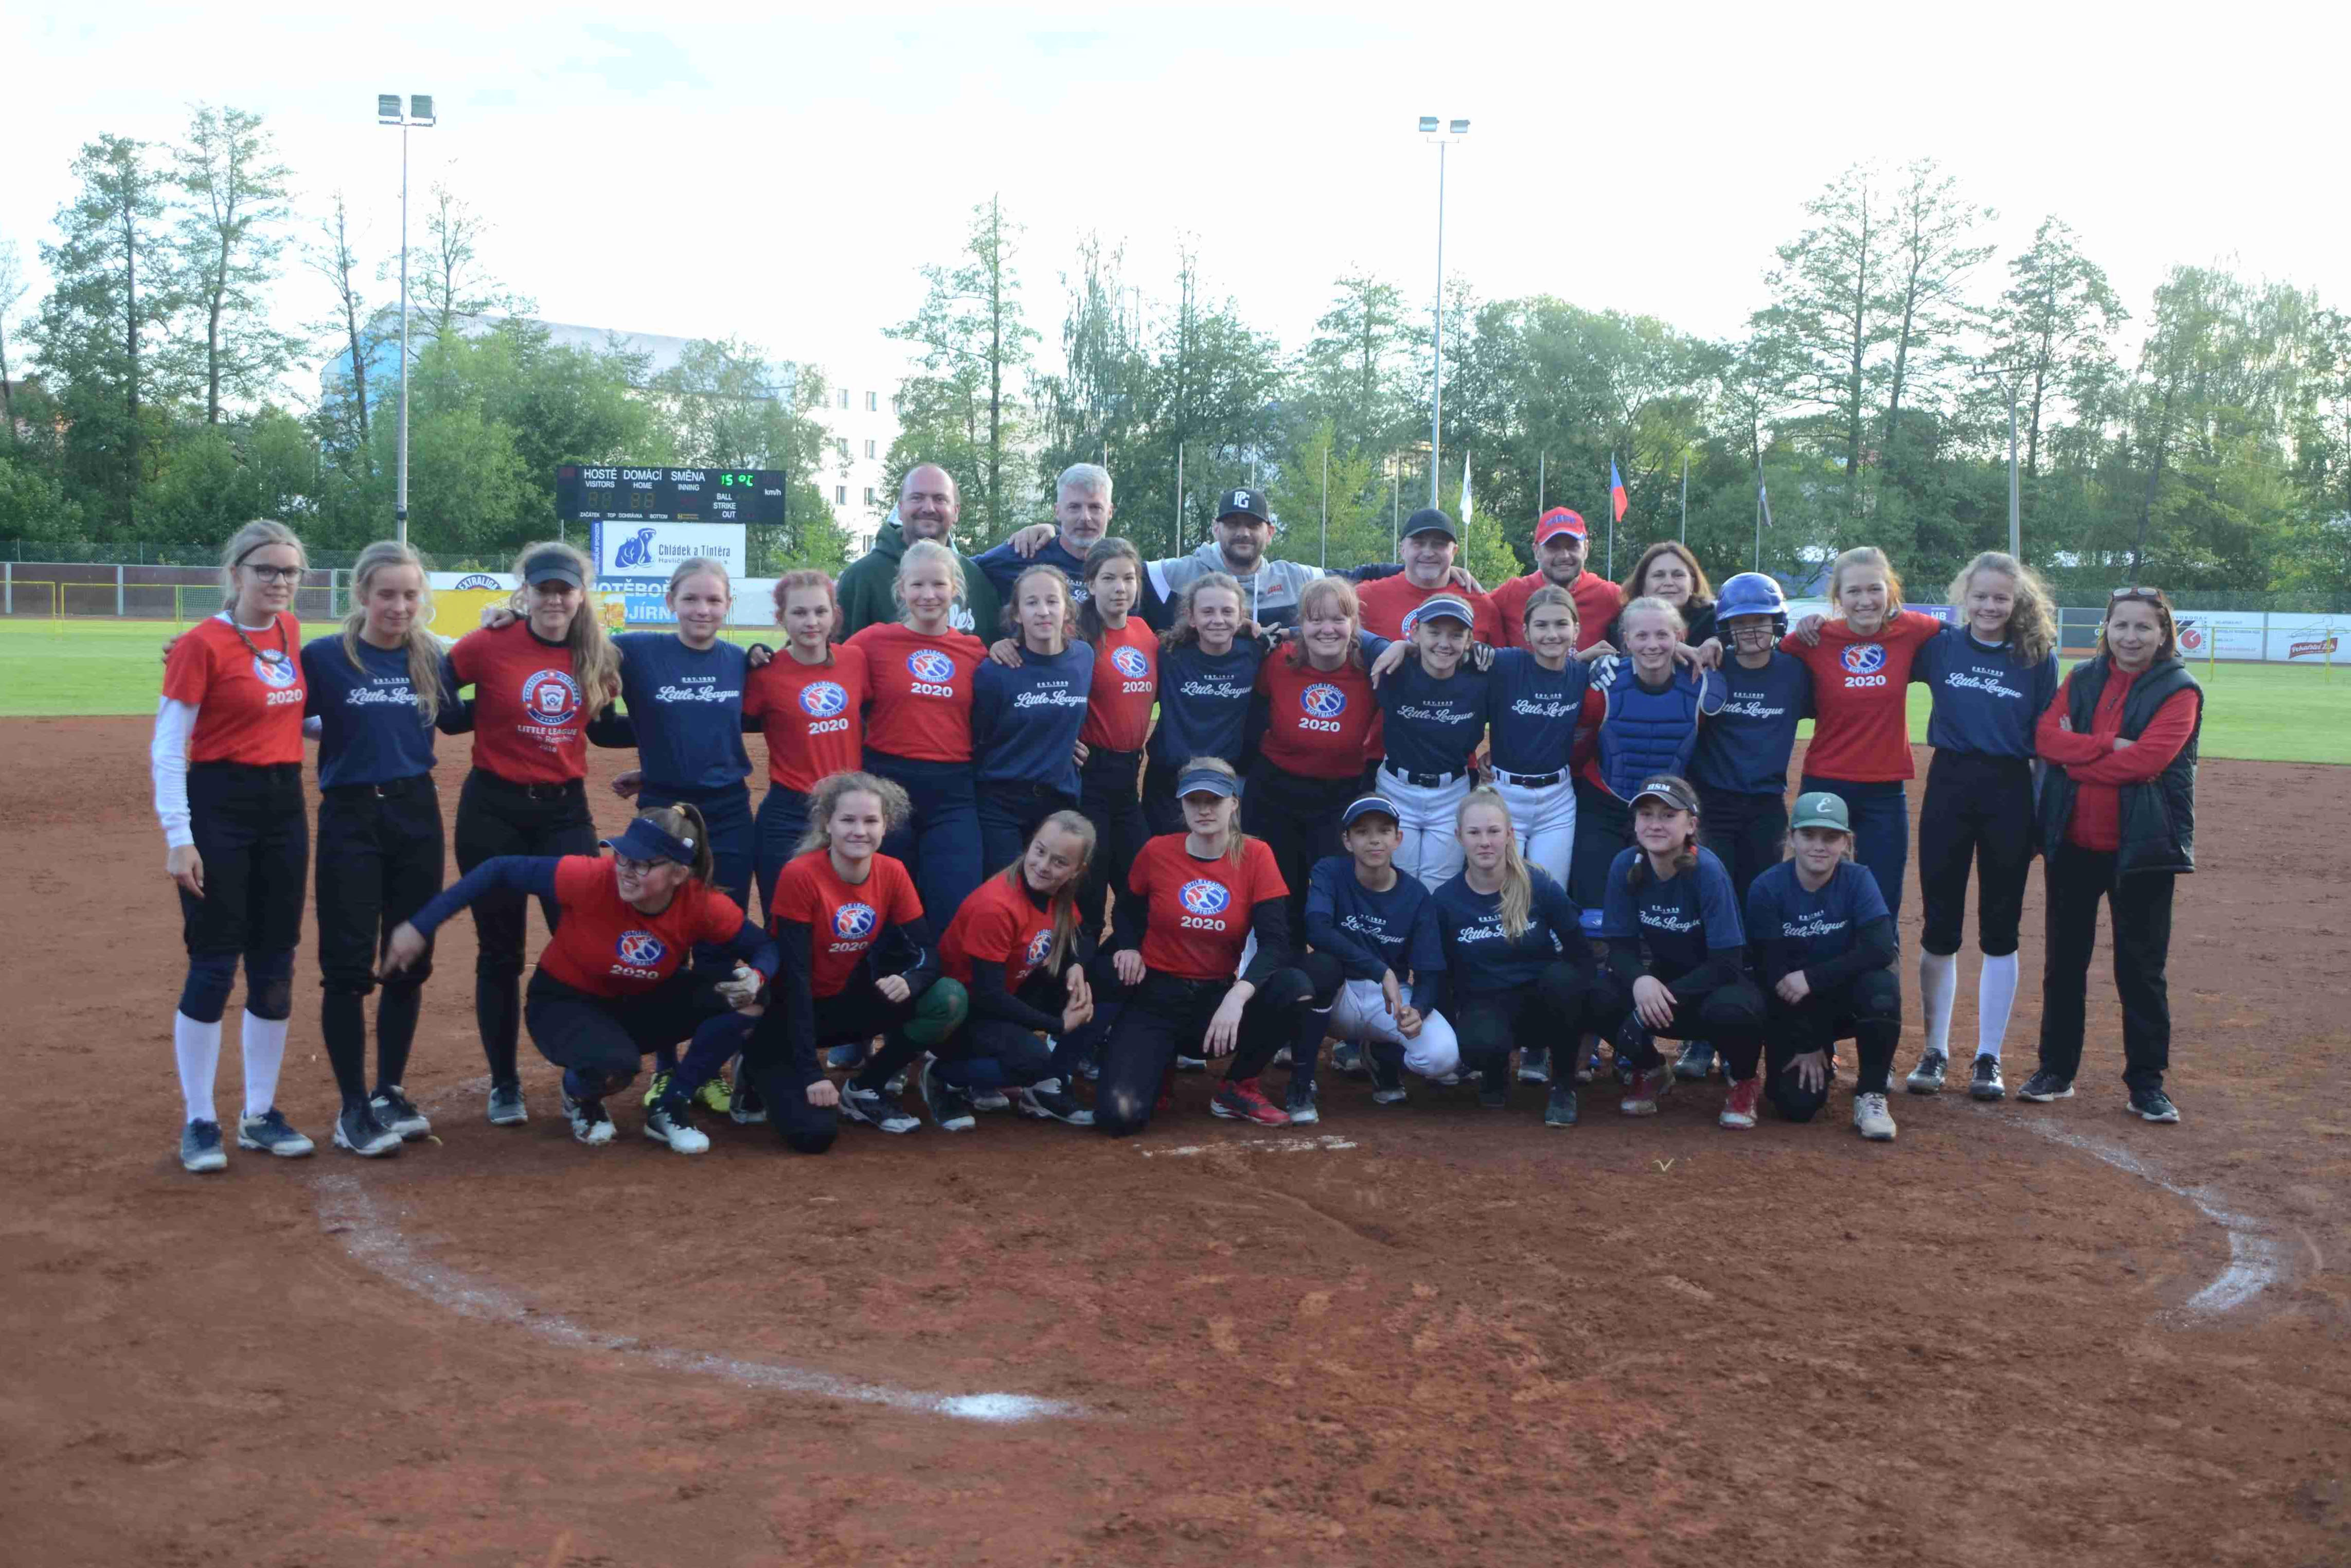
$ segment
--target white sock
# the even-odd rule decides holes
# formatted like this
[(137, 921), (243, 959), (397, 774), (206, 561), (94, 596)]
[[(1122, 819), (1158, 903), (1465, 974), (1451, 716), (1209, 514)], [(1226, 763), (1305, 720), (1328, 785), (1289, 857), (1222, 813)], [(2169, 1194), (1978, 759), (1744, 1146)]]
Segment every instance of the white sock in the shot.
[(1999, 1060), (2017, 988), (2020, 967), (2017, 954), (1983, 957), (1979, 991), (1979, 1054)]
[(203, 1023), (175, 1010), (173, 1024), (174, 1048), (187, 1121), (215, 1121), (214, 1093), (221, 1037), (221, 1022)]
[(1956, 991), (1957, 955), (1936, 955), (1921, 949), (1918, 959), (1920, 988), (1925, 1016), (1927, 1050), (1948, 1055), (1949, 1034)]
[(242, 1051), (245, 1082), (245, 1116), (260, 1116), (273, 1107), (289, 1027), (288, 1020), (264, 1020), (247, 1010), (243, 1013)]

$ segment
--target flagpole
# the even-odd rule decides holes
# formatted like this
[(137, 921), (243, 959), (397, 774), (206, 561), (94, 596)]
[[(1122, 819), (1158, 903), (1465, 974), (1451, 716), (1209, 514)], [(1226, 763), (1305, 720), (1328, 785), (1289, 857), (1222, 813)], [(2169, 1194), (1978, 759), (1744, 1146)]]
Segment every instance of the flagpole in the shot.
[(1616, 471), (1613, 448), (1610, 455), (1611, 473), (1611, 487), (1604, 497), (1604, 505), (1610, 515), (1607, 576), (1614, 578), (1614, 550), (1616, 522), (1614, 497), (1613, 485)]
[(1681, 487), (1681, 522), (1679, 538), (1686, 543), (1687, 535), (1688, 454), (1687, 448), (1685, 449)]
[(1764, 473), (1759, 451), (1758, 455), (1758, 468), (1759, 483), (1756, 518), (1755, 550), (1753, 570), (1761, 573), (1761, 543), (1765, 505)]
[(1547, 468), (1547, 453), (1539, 455), (1538, 512), (1539, 518), (1544, 509), (1546, 472)]
[(1330, 448), (1326, 442), (1322, 455), (1322, 532), (1320, 567), (1327, 571), (1328, 520), (1328, 473)]

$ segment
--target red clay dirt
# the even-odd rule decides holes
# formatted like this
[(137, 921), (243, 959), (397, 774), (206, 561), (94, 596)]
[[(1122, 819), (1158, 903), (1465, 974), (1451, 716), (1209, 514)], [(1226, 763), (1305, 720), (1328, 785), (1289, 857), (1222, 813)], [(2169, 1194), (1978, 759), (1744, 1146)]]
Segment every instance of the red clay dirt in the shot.
[[(409, 1083), (441, 1138), (369, 1163), (325, 1147), (335, 1097), (319, 1043), (308, 932), (281, 1104), (322, 1146), (308, 1162), (239, 1155), (214, 1178), (179, 1171), (169, 1020), (183, 962), (136, 720), (7, 721), (0, 833), (22, 875), (0, 918), (16, 1090), (6, 1143), (0, 1494), (10, 1564), (1067, 1563), (2309, 1564), (2351, 1562), (2351, 1353), (2343, 1274), (2351, 1149), (2343, 1000), (2351, 985), (2340, 870), (2308, 828), (2342, 820), (2351, 773), (2313, 766), (2205, 765), (2199, 873), (2181, 884), (2172, 969), (2180, 1127), (2149, 1128), (2122, 1115), (2116, 1006), (2097, 990), (2081, 1097), (2045, 1108), (1896, 1096), (1897, 1144), (1863, 1145), (1845, 1120), (1719, 1132), (1720, 1083), (1678, 1090), (1656, 1121), (1628, 1122), (1592, 1091), (1583, 1128), (1546, 1131), (1531, 1087), (1502, 1115), (1430, 1085), (1392, 1108), (1333, 1075), (1311, 1138), (1211, 1121), (1206, 1079), (1185, 1080), (1178, 1112), (1129, 1143), (998, 1115), (967, 1135), (849, 1130), (825, 1159), (787, 1156), (764, 1129), (718, 1124), (711, 1155), (685, 1160), (640, 1139), (633, 1103), (608, 1149), (569, 1141), (548, 1067), (527, 1050), (528, 1128), (487, 1127), (470, 1007), (471, 923), (444, 938)], [(1000, 1393), (1065, 1402), (1077, 1413), (996, 1424), (799, 1388), (779, 1367), (935, 1396)], [(2011, 1036), (2011, 1082), (2030, 1070), (2038, 992), (2029, 985)], [(622, 759), (596, 758), (600, 821), (627, 815), (601, 785)], [(233, 1112), (240, 1072), (231, 1028), (219, 1092)], [(2037, 881), (2023, 947), (2028, 977), (2040, 967)], [(1971, 956), (1953, 1038), (1973, 1040)], [(441, 770), (452, 810), (467, 748), (457, 742)]]

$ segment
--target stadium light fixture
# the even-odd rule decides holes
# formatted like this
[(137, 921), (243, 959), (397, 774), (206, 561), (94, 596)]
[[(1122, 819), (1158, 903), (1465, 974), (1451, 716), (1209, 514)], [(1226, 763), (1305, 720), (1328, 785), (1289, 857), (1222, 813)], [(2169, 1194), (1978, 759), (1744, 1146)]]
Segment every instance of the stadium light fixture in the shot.
[[(1419, 131), (1423, 134), (1433, 134), (1438, 130), (1439, 121), (1437, 116), (1420, 116), (1418, 123)], [(386, 99), (394, 105), (392, 112), (397, 113), (396, 99)]]
[(1469, 122), (1465, 119), (1453, 119), (1447, 132), (1438, 135), (1439, 116), (1420, 116), (1418, 124), (1421, 134), (1437, 146), (1439, 153), (1437, 235), (1437, 287), (1433, 308), (1431, 427), (1429, 485), (1431, 508), (1439, 506), (1439, 454), (1441, 422), (1444, 195), (1446, 146), (1466, 135)]
[(437, 123), (431, 94), (409, 95), (407, 114), (402, 114), (400, 94), (377, 95), (379, 123), (402, 129), (401, 244), (400, 290), (401, 327), (400, 386), (395, 512), (396, 538), (403, 546), (407, 542), (408, 500), (409, 404), (408, 215), (408, 131), (413, 128), (430, 128)]

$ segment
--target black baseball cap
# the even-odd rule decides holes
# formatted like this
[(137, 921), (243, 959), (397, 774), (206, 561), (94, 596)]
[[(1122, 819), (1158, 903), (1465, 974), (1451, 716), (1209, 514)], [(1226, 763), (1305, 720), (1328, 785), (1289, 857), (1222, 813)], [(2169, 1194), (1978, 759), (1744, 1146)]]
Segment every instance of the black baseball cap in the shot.
[(1217, 519), (1238, 515), (1244, 515), (1270, 524), (1271, 519), (1265, 494), (1260, 489), (1237, 488), (1223, 493), (1219, 502)]
[(1427, 507), (1417, 510), (1407, 517), (1402, 530), (1402, 537), (1408, 538), (1426, 532), (1438, 532), (1458, 542), (1459, 537), (1454, 521), (1439, 508)]
[(549, 549), (535, 553), (524, 561), (522, 574), (524, 583), (534, 586), (549, 581), (559, 581), (581, 590), (585, 587), (577, 559), (568, 550)]
[(1655, 798), (1675, 810), (1696, 814), (1701, 810), (1691, 786), (1678, 777), (1667, 774), (1660, 774), (1646, 778), (1630, 804), (1636, 805), (1644, 799)]

